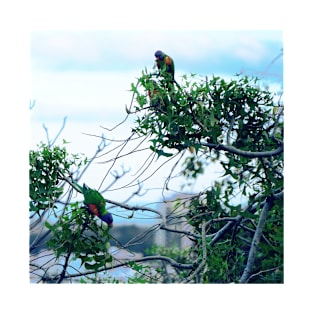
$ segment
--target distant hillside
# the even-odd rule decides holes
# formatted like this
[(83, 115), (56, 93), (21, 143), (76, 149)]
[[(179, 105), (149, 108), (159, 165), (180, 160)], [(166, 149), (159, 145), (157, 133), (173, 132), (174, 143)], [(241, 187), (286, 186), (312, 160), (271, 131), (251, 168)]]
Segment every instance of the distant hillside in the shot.
[(156, 244), (155, 232), (150, 232), (147, 236), (143, 238), (143, 236), (149, 229), (149, 227), (143, 226), (138, 226), (134, 224), (128, 225), (124, 224), (120, 226), (116, 225), (111, 229), (110, 234), (113, 236), (109, 243), (113, 246), (116, 246), (116, 239), (120, 246), (124, 246), (134, 252), (139, 253), (145, 254), (146, 249), (151, 247)]
[[(150, 226), (138, 226), (134, 224), (128, 225), (124, 224), (122, 225), (114, 225), (110, 231), (112, 238), (110, 241), (111, 246), (120, 246), (130, 250), (136, 253), (142, 253), (144, 256), (146, 249), (150, 249), (154, 245), (159, 244), (167, 246), (174, 246), (181, 247), (180, 241), (177, 234), (162, 231), (158, 233), (159, 238), (162, 235), (163, 240), (160, 241), (160, 238), (157, 239), (156, 232), (150, 231)], [(51, 236), (48, 232), (46, 236), (41, 236), (42, 239), (34, 245), (33, 244), (36, 239), (38, 235), (37, 233), (30, 233), (29, 241), (30, 247), (30, 254), (37, 254), (42, 250), (47, 248), (46, 243), (51, 237)]]

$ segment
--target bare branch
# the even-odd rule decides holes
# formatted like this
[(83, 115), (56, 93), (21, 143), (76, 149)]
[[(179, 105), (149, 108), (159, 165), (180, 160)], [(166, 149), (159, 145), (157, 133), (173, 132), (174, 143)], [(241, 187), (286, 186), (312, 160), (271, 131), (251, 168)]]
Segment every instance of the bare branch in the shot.
[(77, 178), (78, 182), (80, 180), (83, 175), (90, 166), (92, 163), (97, 157), (100, 152), (106, 147), (105, 143), (105, 139), (102, 135), (101, 142), (99, 144), (97, 149), (94, 155), (89, 161), (87, 165), (85, 166), (83, 170)]
[(29, 104), (29, 108), (31, 111), (34, 107), (36, 103), (36, 100), (30, 100)]
[(193, 233), (189, 231), (181, 230), (170, 228), (164, 225), (162, 225), (161, 224), (160, 229), (171, 232), (185, 235), (189, 237), (200, 238), (201, 238), (201, 235)]
[[(113, 167), (117, 159), (115, 159), (112, 164), (108, 170), (106, 174), (102, 180), (100, 184), (99, 190), (100, 188), (108, 175)], [(131, 135), (125, 142), (122, 146), (122, 147), (118, 153), (117, 153), (116, 157), (120, 156), (119, 155), (123, 150), (126, 146), (128, 142), (130, 139), (134, 134), (131, 134)]]
[(114, 264), (108, 265), (104, 268), (99, 269), (96, 271), (93, 270), (82, 273), (73, 274), (65, 275), (64, 278), (65, 279), (73, 278), (78, 277), (85, 276), (117, 268), (126, 266), (128, 267), (133, 263), (139, 263), (151, 261), (164, 261), (170, 264), (172, 267), (183, 270), (184, 269), (193, 269), (195, 265), (191, 263), (187, 264), (177, 262), (171, 258), (164, 256), (146, 256), (144, 257), (125, 261), (124, 262), (120, 261), (118, 263)]
[[(171, 232), (172, 232), (185, 235), (189, 237), (193, 237), (199, 239), (197, 238), (202, 238), (202, 233), (201, 235), (199, 234), (193, 233), (189, 231), (182, 230), (170, 228), (164, 225), (161, 225), (160, 228), (161, 229)], [(237, 222), (237, 218), (235, 217), (226, 217), (224, 218), (220, 218), (212, 219), (207, 222), (207, 225), (209, 225), (213, 223), (224, 222), (233, 222), (231, 223)], [(216, 236), (216, 234), (210, 234), (205, 236), (207, 237), (205, 238), (210, 238), (214, 236)]]
[(66, 122), (67, 118), (67, 117), (66, 115), (63, 119), (63, 122), (61, 127), (59, 131), (53, 141), (51, 143), (48, 132), (48, 128), (46, 127), (44, 123), (43, 122), (43, 127), (46, 133), (47, 141), (49, 147), (52, 147), (62, 132), (65, 127)]
[(195, 276), (199, 273), (206, 264), (207, 255), (207, 251), (206, 232), (206, 228), (210, 221), (209, 222), (203, 223), (202, 224), (201, 230), (202, 246), (202, 259), (195, 271), (193, 271), (191, 275), (183, 281), (180, 283), (188, 283), (192, 281)]
[(160, 228), (160, 225), (158, 224), (151, 226), (149, 229), (142, 232), (136, 235), (125, 244), (123, 245), (121, 245), (124, 249), (134, 245), (142, 244), (144, 242), (143, 240), (145, 239), (154, 232)]
[(258, 244), (262, 235), (264, 224), (265, 226), (267, 216), (269, 212), (273, 205), (273, 201), (272, 198), (268, 198), (261, 212), (259, 220), (251, 245), (249, 252), (247, 263), (242, 275), (239, 280), (239, 283), (247, 283), (249, 279), (249, 277), (253, 269), (254, 262)]
[[(112, 131), (117, 128), (125, 122), (126, 122), (127, 119), (130, 114), (131, 108), (133, 104), (135, 97), (135, 92), (133, 92), (133, 93), (130, 106), (128, 109), (126, 105), (126, 110), (127, 114), (123, 120), (112, 128), (111, 129), (101, 126), (99, 126), (106, 130), (111, 131)], [(135, 87), (136, 88), (138, 87), (139, 83), (138, 81)]]
[(106, 202), (125, 209), (127, 210), (134, 211), (146, 211), (154, 213), (160, 217), (163, 221), (163, 215), (158, 211), (151, 208), (146, 207), (142, 206), (130, 206), (124, 203), (117, 202), (112, 200), (110, 200), (106, 198)]
[(261, 274), (273, 271), (275, 271), (282, 267), (283, 266), (279, 266), (265, 270), (259, 271), (259, 272), (252, 275), (248, 278), (246, 282), (247, 282), (253, 278), (254, 277), (261, 275)]

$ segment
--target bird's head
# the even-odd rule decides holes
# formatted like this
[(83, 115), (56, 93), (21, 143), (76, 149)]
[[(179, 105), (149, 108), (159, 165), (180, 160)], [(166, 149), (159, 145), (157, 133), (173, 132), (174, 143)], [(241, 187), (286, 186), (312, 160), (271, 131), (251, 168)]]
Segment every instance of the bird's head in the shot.
[(162, 61), (164, 59), (165, 55), (161, 50), (157, 50), (154, 55), (155, 55), (155, 56), (157, 60), (161, 60)]
[(112, 214), (108, 212), (109, 213), (104, 214), (106, 215), (101, 216), (101, 220), (102, 220), (107, 223), (109, 227), (112, 227), (113, 225), (113, 219)]

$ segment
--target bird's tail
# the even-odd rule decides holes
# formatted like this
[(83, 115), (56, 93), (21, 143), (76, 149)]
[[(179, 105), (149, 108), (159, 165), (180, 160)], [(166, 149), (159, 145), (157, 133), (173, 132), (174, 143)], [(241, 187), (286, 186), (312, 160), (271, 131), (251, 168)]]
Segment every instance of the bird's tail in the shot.
[(65, 176), (59, 171), (59, 175), (60, 175), (62, 179), (72, 186), (75, 190), (81, 193), (83, 193), (83, 187), (81, 186), (71, 178), (69, 178)]
[(79, 184), (74, 181), (71, 181), (71, 184), (74, 189), (79, 192), (83, 193), (83, 192), (85, 185), (85, 183), (83, 187), (79, 185)]

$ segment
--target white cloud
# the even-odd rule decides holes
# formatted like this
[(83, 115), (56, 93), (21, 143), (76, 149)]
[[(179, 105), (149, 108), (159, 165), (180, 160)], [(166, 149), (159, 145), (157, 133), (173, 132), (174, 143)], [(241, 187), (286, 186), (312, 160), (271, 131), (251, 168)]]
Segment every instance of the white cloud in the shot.
[(84, 72), (80, 71), (54, 72), (39, 72), (37, 71), (32, 74), (32, 91), (31, 98), (37, 101), (32, 113), (33, 119), (51, 119), (53, 116), (59, 118), (66, 115), (79, 117), (81, 114), (86, 121), (90, 117), (96, 117), (100, 120), (105, 118), (108, 119), (125, 113), (125, 104), (129, 105), (132, 95), (130, 91), (131, 83), (135, 82), (140, 73), (132, 72), (126, 72), (122, 73), (116, 72)]
[(95, 32), (58, 32), (46, 33), (46, 37), (43, 33), (34, 33), (32, 55), (35, 68), (55, 68), (70, 67), (86, 70), (90, 69), (97, 70), (123, 70), (153, 66), (154, 62), (154, 52), (159, 48), (184, 64), (210, 60), (212, 61), (223, 58), (227, 61), (229, 57), (238, 58), (244, 62), (255, 62), (263, 59), (268, 49), (268, 42), (275, 38), (277, 42), (281, 41), (281, 32), (255, 31), (150, 31), (97, 31)]
[(256, 63), (263, 59), (266, 53), (266, 48), (262, 42), (253, 36), (252, 36), (248, 34), (240, 34), (237, 39), (238, 39), (237, 43), (235, 45), (232, 53), (241, 59), (252, 62), (252, 63)]

